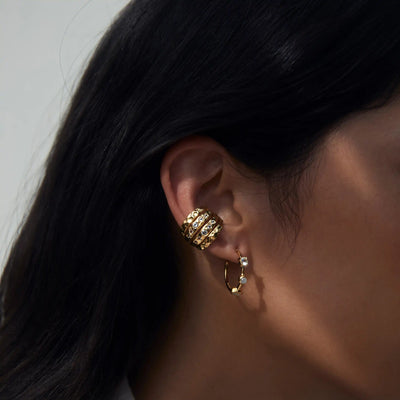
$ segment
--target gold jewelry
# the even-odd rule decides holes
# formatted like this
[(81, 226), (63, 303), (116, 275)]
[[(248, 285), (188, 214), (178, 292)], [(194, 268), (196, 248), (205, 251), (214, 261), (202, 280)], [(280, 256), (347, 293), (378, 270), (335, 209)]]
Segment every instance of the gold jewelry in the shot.
[(180, 231), (184, 238), (192, 245), (200, 250), (203, 250), (209, 246), (216, 238), (219, 233), (222, 229), (223, 221), (219, 216), (203, 206), (192, 211), (186, 218), (182, 224)]
[(241, 274), (240, 274), (237, 287), (231, 287), (228, 280), (228, 268), (229, 262), (227, 259), (225, 262), (225, 282), (227, 287), (231, 294), (238, 296), (242, 293), (241, 290), (242, 285), (246, 283), (247, 279), (244, 274), (244, 270), (248, 265), (248, 261), (247, 257), (242, 256), (239, 250), (237, 249), (236, 248), (236, 252), (238, 255), (238, 261), (240, 265), (241, 269)]

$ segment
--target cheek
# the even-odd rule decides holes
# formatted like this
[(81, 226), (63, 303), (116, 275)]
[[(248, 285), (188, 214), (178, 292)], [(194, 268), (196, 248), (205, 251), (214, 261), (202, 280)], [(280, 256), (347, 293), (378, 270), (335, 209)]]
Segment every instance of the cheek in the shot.
[(326, 339), (352, 368), (351, 373), (360, 381), (368, 380), (372, 385), (378, 385), (380, 380), (386, 381), (392, 375), (392, 384), (396, 383), (400, 368), (400, 212), (398, 198), (389, 186), (383, 187), (384, 180), (369, 180), (368, 186), (365, 180), (353, 173), (353, 179), (347, 179), (347, 175), (335, 175), (317, 187), (316, 206), (308, 210), (304, 220), (304, 226), (290, 272), (286, 276), (296, 290), (302, 292), (302, 298), (319, 327), (323, 327)]
[(313, 203), (306, 209), (299, 253), (299, 259), (314, 259), (314, 274), (321, 273), (332, 279), (332, 284), (326, 283), (339, 291), (342, 286), (336, 287), (336, 280), (349, 289), (347, 282), (351, 283), (352, 290), (341, 293), (350, 301), (370, 304), (374, 300), (379, 303), (379, 299), (390, 295), (390, 300), (386, 304), (385, 310), (400, 302), (400, 178), (389, 169), (374, 162), (373, 158), (363, 157), (346, 147), (346, 151), (334, 152), (328, 160), (327, 166), (316, 183)]
[(400, 371), (400, 202), (398, 187), (394, 187), (394, 175), (379, 176), (350, 154), (338, 163), (333, 153), (319, 173), (314, 187), (313, 198), (308, 202), (304, 211), (302, 228), (292, 254), (276, 253), (276, 259), (269, 263), (275, 266), (265, 274), (269, 327), (274, 327), (278, 335), (319, 364), (323, 364), (331, 373), (354, 383), (377, 386), (382, 379), (390, 386), (391, 379), (394, 386)]

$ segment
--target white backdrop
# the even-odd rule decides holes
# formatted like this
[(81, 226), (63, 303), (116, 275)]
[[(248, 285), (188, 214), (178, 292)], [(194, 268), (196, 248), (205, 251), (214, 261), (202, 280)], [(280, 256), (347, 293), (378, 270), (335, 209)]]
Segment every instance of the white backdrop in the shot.
[(12, 239), (30, 201), (37, 183), (43, 173), (42, 165), (52, 143), (59, 119), (69, 100), (73, 89), (85, 63), (103, 33), (117, 13), (129, 0), (0, 0), (0, 275), (3, 269)]

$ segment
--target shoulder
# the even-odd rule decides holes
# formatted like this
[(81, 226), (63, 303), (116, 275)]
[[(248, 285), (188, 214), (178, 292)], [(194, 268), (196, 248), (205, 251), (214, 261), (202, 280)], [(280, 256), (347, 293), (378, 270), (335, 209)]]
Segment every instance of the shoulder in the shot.
[(132, 392), (126, 375), (124, 375), (123, 379), (122, 379), (117, 387), (113, 396), (111, 400), (135, 400), (135, 399)]

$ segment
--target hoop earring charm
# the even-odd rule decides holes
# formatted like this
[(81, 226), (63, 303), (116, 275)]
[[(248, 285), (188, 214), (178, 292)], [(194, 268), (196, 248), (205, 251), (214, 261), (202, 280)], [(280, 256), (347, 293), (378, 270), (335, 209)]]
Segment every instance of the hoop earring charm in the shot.
[(238, 296), (242, 294), (241, 289), (243, 284), (247, 283), (247, 278), (245, 277), (244, 272), (245, 269), (248, 265), (248, 261), (247, 257), (242, 256), (239, 250), (237, 249), (236, 248), (236, 252), (238, 255), (238, 261), (240, 265), (241, 269), (241, 274), (240, 274), (237, 287), (231, 287), (228, 280), (228, 270), (229, 262), (227, 259), (225, 262), (225, 272), (224, 270), (225, 278), (225, 282), (228, 289), (231, 294)]

